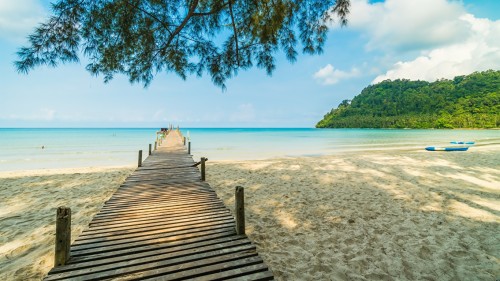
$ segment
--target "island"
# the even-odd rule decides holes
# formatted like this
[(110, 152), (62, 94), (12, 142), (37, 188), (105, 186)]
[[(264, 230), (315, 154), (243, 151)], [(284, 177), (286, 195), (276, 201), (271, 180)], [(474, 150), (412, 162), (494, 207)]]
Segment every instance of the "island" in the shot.
[(434, 82), (402, 80), (387, 80), (364, 88), (359, 95), (355, 96), (352, 100), (344, 100), (335, 108), (325, 115), (323, 119), (316, 124), (317, 128), (453, 128), (498, 128), (500, 124), (500, 71), (489, 70), (482, 72), (475, 72), (469, 75), (456, 77), (451, 80), (441, 79)]

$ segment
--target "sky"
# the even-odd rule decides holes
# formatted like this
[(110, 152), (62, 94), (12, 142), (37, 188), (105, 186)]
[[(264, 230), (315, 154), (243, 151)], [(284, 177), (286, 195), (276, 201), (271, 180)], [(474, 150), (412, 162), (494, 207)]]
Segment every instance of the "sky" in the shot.
[(101, 77), (94, 77), (85, 71), (85, 63), (61, 65), (56, 68), (38, 67), (27, 75), (17, 73), (13, 63), (17, 59), (16, 51), (27, 43), (26, 38), (33, 29), (50, 14), (50, 2), (46, 0), (0, 0), (0, 128), (25, 127), (138, 127), (157, 128), (174, 124), (185, 128), (204, 127), (267, 127), (272, 128), (289, 127), (302, 128), (313, 127), (328, 112), (345, 99), (351, 99), (367, 86), (388, 79), (405, 79), (433, 81), (490, 69), (500, 70), (500, 0), (387, 0), (383, 1), (353, 0), (347, 28), (332, 23), (323, 54), (313, 56), (301, 54), (296, 62), (291, 64), (279, 55), (277, 67), (271, 77), (265, 71), (257, 68), (239, 72), (238, 76), (227, 82), (226, 92), (214, 85), (206, 74), (202, 79), (193, 76), (184, 81), (172, 73), (158, 73), (148, 88), (138, 84), (129, 84), (127, 77), (118, 75), (106, 85)]

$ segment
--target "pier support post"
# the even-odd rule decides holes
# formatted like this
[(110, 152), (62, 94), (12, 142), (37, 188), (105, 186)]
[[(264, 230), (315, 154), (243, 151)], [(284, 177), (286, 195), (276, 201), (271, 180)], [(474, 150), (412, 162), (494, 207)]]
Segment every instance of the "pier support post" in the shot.
[(244, 200), (244, 188), (241, 186), (237, 186), (235, 189), (235, 205), (236, 227), (236, 233), (239, 235), (244, 235), (245, 233), (245, 221)]
[(154, 148), (155, 152), (157, 149), (157, 141), (155, 141)]
[(186, 143), (186, 137), (183, 137), (183, 144), (185, 147)]
[(208, 160), (207, 158), (203, 157), (201, 157), (201, 180), (204, 181), (205, 181), (206, 177), (205, 179), (205, 164), (206, 160)]
[(138, 167), (141, 167), (142, 165), (142, 150), (139, 150), (138, 155)]
[(149, 155), (153, 154), (152, 153), (152, 144), (149, 144)]
[(56, 221), (55, 254), (54, 267), (65, 265), (69, 259), (70, 255), (71, 231), (71, 209), (66, 207), (59, 207), (57, 210)]
[(191, 143), (189, 140), (188, 145), (188, 153), (190, 156), (191, 152)]

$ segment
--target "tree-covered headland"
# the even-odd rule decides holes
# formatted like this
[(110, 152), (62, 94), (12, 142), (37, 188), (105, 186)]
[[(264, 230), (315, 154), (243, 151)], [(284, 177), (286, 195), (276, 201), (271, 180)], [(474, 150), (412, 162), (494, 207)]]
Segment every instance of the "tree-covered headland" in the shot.
[(336, 109), (332, 109), (315, 127), (320, 128), (496, 128), (500, 127), (500, 71), (489, 70), (464, 76), (458, 76), (451, 80), (443, 79), (433, 82), (402, 80), (391, 81), (387, 80), (367, 87), (357, 96), (350, 100), (343, 100)]

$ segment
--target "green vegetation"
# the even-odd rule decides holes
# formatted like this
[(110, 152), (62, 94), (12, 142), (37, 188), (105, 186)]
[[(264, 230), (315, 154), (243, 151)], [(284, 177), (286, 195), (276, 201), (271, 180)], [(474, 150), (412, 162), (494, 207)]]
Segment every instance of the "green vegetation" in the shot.
[(131, 82), (143, 83), (146, 87), (156, 74), (163, 71), (176, 73), (184, 79), (190, 74), (201, 76), (204, 72), (211, 76), (213, 83), (224, 88), (224, 82), (238, 73), (255, 65), (270, 74), (276, 66), (275, 55), (282, 52), (289, 61), (295, 61), (298, 53), (296, 47), (300, 41), (303, 52), (309, 54), (321, 53), (329, 27), (333, 19), (338, 17), (341, 24), (346, 25), (351, 0), (263, 0), (257, 1), (207, 0), (58, 0), (53, 4), (52, 15), (29, 36), (29, 46), (21, 48), (18, 53), (20, 60), (16, 62), (17, 70), (25, 73), (39, 65), (55, 66), (59, 63), (78, 61), (83, 54), (88, 61), (87, 70), (94, 75), (104, 75), (104, 80), (109, 81), (117, 73), (126, 74)]
[(478, 72), (465, 76), (458, 76), (451, 80), (444, 79), (433, 82), (403, 80), (387, 81), (366, 87), (359, 95), (350, 100), (344, 100), (336, 109), (332, 109), (315, 127), (320, 128), (496, 128), (500, 127), (500, 71), (489, 70), (484, 72)]

